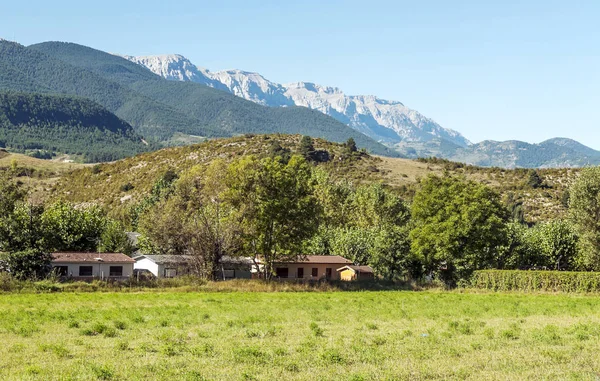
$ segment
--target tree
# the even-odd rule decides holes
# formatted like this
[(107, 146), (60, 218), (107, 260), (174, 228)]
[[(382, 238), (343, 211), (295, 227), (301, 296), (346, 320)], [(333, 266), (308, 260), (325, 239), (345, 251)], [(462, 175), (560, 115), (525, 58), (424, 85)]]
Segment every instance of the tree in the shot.
[(140, 220), (140, 230), (143, 234), (144, 249), (163, 254), (188, 255), (192, 257), (192, 269), (197, 275), (214, 280), (221, 260), (225, 255), (236, 255), (239, 239), (239, 232), (234, 215), (234, 210), (223, 201), (224, 183), (223, 174), (227, 172), (227, 166), (222, 160), (215, 160), (207, 167), (196, 167), (191, 170), (176, 183), (174, 193), (143, 214)]
[(277, 159), (267, 158), (260, 160), (254, 157), (247, 157), (230, 164), (227, 173), (227, 187), (226, 200), (238, 211), (243, 240), (242, 252), (254, 258), (255, 262), (262, 261), (263, 275), (269, 280), (274, 273), (274, 263), (297, 259), (304, 240), (312, 236), (317, 229), (320, 210), (313, 194), (313, 188), (311, 166), (300, 156), (294, 155), (286, 165)]
[(569, 210), (571, 219), (577, 228), (580, 236), (581, 253), (578, 261), (581, 268), (588, 270), (600, 270), (600, 167), (593, 167), (583, 169), (578, 179), (571, 187), (569, 191)]
[(108, 220), (105, 227), (100, 237), (100, 243), (98, 247), (98, 252), (124, 253), (130, 256), (133, 252), (133, 248), (126, 233), (122, 224), (117, 221), (112, 220)]
[(304, 135), (300, 141), (299, 150), (300, 155), (301, 155), (307, 160), (311, 160), (311, 154), (314, 153), (315, 149), (313, 144), (313, 140), (310, 136)]
[(390, 280), (420, 279), (423, 275), (423, 266), (421, 261), (411, 253), (410, 246), (409, 230), (407, 226), (390, 226), (386, 228), (379, 230), (375, 236), (371, 252), (369, 264), (380, 277)]
[(530, 187), (535, 189), (541, 187), (543, 182), (539, 174), (536, 170), (533, 169), (529, 171), (528, 179), (527, 183)]
[(0, 257), (0, 261), (4, 262), (4, 265), (12, 276), (18, 279), (24, 280), (27, 279), (40, 279), (46, 276), (50, 272), (52, 259), (50, 254), (36, 249), (29, 249), (29, 250), (6, 253)]
[(41, 216), (43, 227), (46, 234), (45, 242), (45, 246), (53, 251), (96, 251), (106, 226), (107, 220), (103, 212), (100, 207), (94, 205), (85, 207), (76, 207), (73, 203), (60, 201), (48, 206)]
[(447, 176), (441, 177), (431, 175), (420, 182), (420, 189), (416, 192), (412, 206), (412, 216), (414, 227), (410, 233), (412, 251), (423, 261), (427, 273), (437, 274), (451, 285), (462, 279), (466, 279), (474, 270), (492, 267), (499, 253), (499, 248), (506, 243), (506, 223), (508, 219), (508, 213), (500, 201), (499, 195), (484, 185), (459, 178)]
[(35, 205), (25, 200), (26, 193), (23, 189), (11, 180), (5, 175), (0, 175), (0, 210), (3, 210), (0, 214), (0, 251), (9, 252), (14, 252), (38, 248), (42, 248), (43, 233), (40, 218), (43, 209), (43, 205)]
[(544, 266), (551, 269), (558, 270), (573, 270), (578, 256), (578, 242), (579, 238), (572, 224), (566, 221), (561, 220), (557, 220), (537, 225), (533, 230), (535, 242), (538, 249), (543, 256)]
[(351, 137), (346, 141), (345, 146), (349, 153), (352, 153), (357, 152), (357, 148), (355, 140)]

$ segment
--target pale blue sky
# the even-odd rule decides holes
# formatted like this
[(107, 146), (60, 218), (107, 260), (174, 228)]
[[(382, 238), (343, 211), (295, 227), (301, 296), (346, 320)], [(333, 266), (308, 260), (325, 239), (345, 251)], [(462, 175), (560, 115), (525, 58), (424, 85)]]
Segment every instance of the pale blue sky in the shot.
[(259, 72), (272, 81), (280, 82), (307, 81), (338, 87), (350, 94), (373, 94), (385, 99), (398, 100), (432, 118), (445, 127), (456, 129), (473, 141), (517, 139), (534, 142), (557, 136), (572, 137), (596, 149), (600, 148), (600, 1), (376, 1), (240, 1), (233, 0), (197, 1), (65, 1), (29, 0), (4, 2), (0, 7), (0, 36), (26, 45), (49, 40), (70, 41), (107, 51), (133, 55), (180, 53), (198, 65), (214, 70), (235, 68)]

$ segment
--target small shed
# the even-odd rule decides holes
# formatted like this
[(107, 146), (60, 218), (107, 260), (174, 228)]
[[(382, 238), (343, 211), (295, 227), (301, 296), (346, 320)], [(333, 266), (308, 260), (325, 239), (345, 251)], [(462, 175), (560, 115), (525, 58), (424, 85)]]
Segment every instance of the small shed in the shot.
[(348, 281), (370, 279), (374, 279), (374, 274), (373, 269), (369, 266), (362, 266), (348, 265), (337, 269), (337, 271), (340, 275), (340, 279), (344, 281)]
[(98, 253), (76, 252), (58, 252), (52, 254), (52, 259), (51, 264), (54, 270), (59, 276), (85, 280), (98, 279), (111, 279), (118, 280), (130, 278), (133, 273), (134, 260), (130, 257), (122, 253)]

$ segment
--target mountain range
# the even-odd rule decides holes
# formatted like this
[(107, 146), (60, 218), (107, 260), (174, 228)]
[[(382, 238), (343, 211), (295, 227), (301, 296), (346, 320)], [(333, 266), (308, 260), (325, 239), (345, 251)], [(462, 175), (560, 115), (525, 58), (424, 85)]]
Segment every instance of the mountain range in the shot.
[[(172, 55), (137, 57), (116, 55), (73, 43), (49, 42), (26, 46), (0, 39), (0, 93), (15, 92), (34, 102), (38, 99), (46, 105), (73, 111), (72, 105), (82, 101), (92, 102), (77, 106), (95, 115), (94, 121), (118, 122), (128, 127), (118, 131), (106, 126), (93, 123), (81, 128), (73, 117), (54, 122), (48, 118), (52, 110), (40, 110), (43, 123), (37, 124), (40, 115), (31, 115), (26, 123), (18, 125), (6, 123), (0, 127), (0, 143), (19, 150), (38, 146), (67, 153), (82, 153), (83, 135), (101, 136), (102, 153), (94, 156), (92, 152), (97, 145), (87, 144), (87, 160), (112, 160), (146, 150), (196, 141), (206, 138), (262, 133), (302, 134), (338, 142), (353, 138), (359, 146), (375, 154), (386, 156), (425, 157), (434, 156), (475, 165), (508, 167), (568, 167), (600, 164), (600, 153), (573, 140), (556, 138), (537, 144), (514, 141), (501, 142), (485, 141), (474, 144), (458, 132), (446, 128), (400, 102), (362, 95), (346, 95), (340, 89), (306, 82), (279, 84), (268, 80), (259, 74), (239, 70), (211, 71), (197, 66), (181, 55)], [(112, 156), (108, 154), (111, 141), (118, 141)], [(30, 97), (36, 95), (60, 97), (51, 99)], [(76, 129), (77, 133), (64, 133), (69, 129)], [(114, 118), (106, 118), (106, 113), (113, 114)]]
[(179, 133), (194, 137), (223, 137), (253, 133), (288, 133), (310, 135), (341, 143), (352, 137), (359, 146), (379, 155), (398, 156), (396, 152), (327, 115), (304, 107), (274, 108), (262, 106), (217, 89), (194, 83), (168, 81), (139, 65), (117, 56), (77, 44), (57, 42), (47, 42), (26, 47), (20, 44), (3, 40), (0, 44), (0, 91), (12, 91), (31, 92), (49, 95), (62, 95), (86, 98), (98, 104), (132, 126), (135, 132), (144, 137), (146, 141), (169, 145)]
[(600, 152), (567, 138), (555, 138), (536, 144), (514, 141), (499, 142), (489, 140), (474, 144), (458, 132), (441, 126), (431, 119), (397, 101), (384, 100), (372, 95), (346, 95), (340, 89), (306, 82), (281, 84), (270, 81), (260, 74), (239, 70), (212, 71), (195, 65), (181, 54), (149, 56), (122, 56), (144, 67), (167, 80), (197, 83), (228, 92), (261, 105), (272, 107), (286, 107), (301, 106), (320, 111), (409, 157), (423, 157), (434, 156), (481, 166), (518, 167), (568, 167), (600, 164)]

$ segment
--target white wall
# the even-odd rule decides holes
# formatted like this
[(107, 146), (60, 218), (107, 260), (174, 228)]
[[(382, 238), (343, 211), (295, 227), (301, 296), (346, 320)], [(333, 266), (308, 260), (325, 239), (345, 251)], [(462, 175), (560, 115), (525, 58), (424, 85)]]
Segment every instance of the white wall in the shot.
[(122, 266), (123, 270), (122, 277), (124, 278), (132, 276), (134, 267), (132, 263), (115, 263), (93, 262), (69, 263), (61, 263), (53, 262), (52, 266), (68, 266), (68, 277), (80, 277), (79, 272), (79, 266), (92, 266), (92, 276), (89, 276), (89, 278), (109, 278), (110, 270), (110, 266)]
[(153, 274), (158, 277), (162, 277), (164, 275), (161, 273), (159, 273), (159, 265), (147, 258), (143, 258), (138, 260), (134, 263), (134, 269), (144, 269), (149, 271)]

